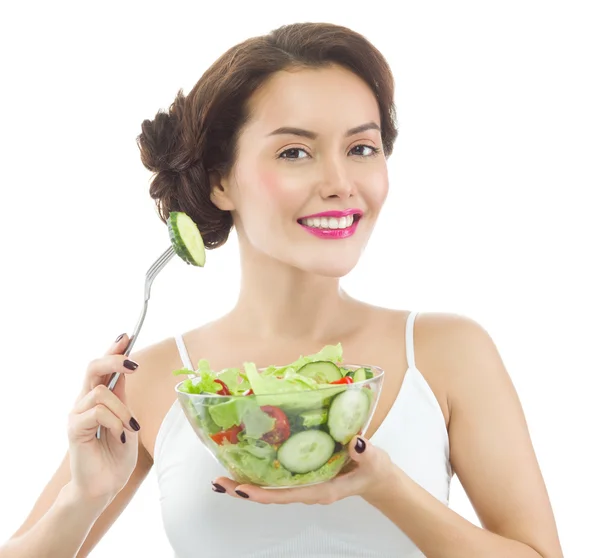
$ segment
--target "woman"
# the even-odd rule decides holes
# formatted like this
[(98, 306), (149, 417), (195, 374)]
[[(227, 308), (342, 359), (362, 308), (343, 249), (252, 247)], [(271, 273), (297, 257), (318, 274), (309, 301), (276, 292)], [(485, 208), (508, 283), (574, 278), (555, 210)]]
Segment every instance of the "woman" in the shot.
[[(155, 173), (150, 190), (164, 221), (171, 210), (186, 211), (199, 226), (208, 249), (224, 244), (233, 226), (239, 238), (242, 278), (238, 302), (232, 311), (220, 319), (136, 352), (129, 359), (122, 356), (129, 337), (120, 335), (104, 356), (89, 363), (81, 392), (69, 416), (69, 452), (21, 527), (0, 551), (0, 557), (87, 556), (133, 496), (152, 466), (156, 466), (166, 533), (178, 557), (205, 556), (386, 556), (555, 558), (562, 555), (551, 508), (516, 393), (492, 340), (478, 324), (460, 316), (389, 310), (359, 302), (340, 289), (339, 280), (356, 266), (388, 193), (387, 161), (396, 139), (392, 77), (385, 59), (364, 37), (343, 27), (313, 23), (285, 26), (264, 37), (252, 38), (229, 50), (208, 69), (187, 97), (179, 93), (169, 111), (144, 122), (138, 140), (144, 165)], [(260, 366), (290, 361), (341, 341), (346, 361), (374, 363), (387, 371), (382, 394), (368, 433), (351, 442), (352, 471), (321, 485), (273, 491), (236, 483), (227, 477), (196, 438), (174, 398), (175, 370), (207, 357), (214, 370), (250, 361)], [(448, 508), (448, 487), (456, 471), (484, 526), (478, 528)], [(123, 373), (113, 393), (105, 387), (115, 369)], [(99, 442), (94, 435), (99, 424), (109, 429)]]

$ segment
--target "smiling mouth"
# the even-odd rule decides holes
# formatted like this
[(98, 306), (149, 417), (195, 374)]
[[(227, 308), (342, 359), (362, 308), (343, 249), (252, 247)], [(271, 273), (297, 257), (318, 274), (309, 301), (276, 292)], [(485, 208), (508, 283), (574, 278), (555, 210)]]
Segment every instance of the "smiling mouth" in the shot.
[(361, 218), (361, 214), (355, 213), (355, 214), (339, 217), (311, 217), (298, 220), (298, 223), (307, 227), (318, 229), (330, 230), (349, 229)]

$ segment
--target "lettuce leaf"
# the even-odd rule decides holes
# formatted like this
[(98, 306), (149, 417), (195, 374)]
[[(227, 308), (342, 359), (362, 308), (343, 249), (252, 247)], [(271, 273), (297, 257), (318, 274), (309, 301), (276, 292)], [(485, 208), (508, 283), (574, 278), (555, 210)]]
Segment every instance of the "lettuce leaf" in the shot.
[[(189, 378), (184, 381), (180, 389), (185, 392), (193, 394), (208, 393), (216, 393), (222, 389), (222, 387), (219, 383), (215, 382), (213, 373), (209, 370), (203, 370), (200, 372), (196, 372), (197, 375), (193, 378)], [(187, 374), (191, 373), (189, 370), (185, 369)], [(182, 373), (180, 370), (176, 372)]]
[(249, 437), (258, 439), (274, 428), (275, 420), (261, 409), (255, 398), (242, 398), (230, 399), (223, 403), (209, 406), (208, 410), (213, 422), (225, 430), (243, 423), (245, 428), (245, 433)]
[(250, 385), (245, 375), (241, 373), (238, 368), (227, 368), (217, 373), (217, 378), (224, 382), (227, 386), (232, 395), (239, 395), (249, 389)]
[(262, 372), (263, 377), (276, 376), (287, 376), (288, 374), (296, 372), (306, 364), (319, 361), (330, 361), (336, 364), (341, 364), (343, 355), (343, 351), (341, 343), (336, 344), (338, 345), (326, 345), (319, 352), (306, 356), (301, 356), (291, 364), (282, 367), (270, 366)]

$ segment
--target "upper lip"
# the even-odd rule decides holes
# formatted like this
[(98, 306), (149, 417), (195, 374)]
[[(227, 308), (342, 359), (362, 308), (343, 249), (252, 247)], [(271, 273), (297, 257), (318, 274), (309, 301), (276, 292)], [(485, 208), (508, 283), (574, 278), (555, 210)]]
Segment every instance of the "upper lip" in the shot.
[(360, 218), (363, 214), (363, 210), (352, 208), (351, 209), (341, 210), (330, 210), (322, 212), (301, 217), (300, 220), (304, 219), (320, 217), (330, 217), (339, 218), (351, 215), (358, 214)]

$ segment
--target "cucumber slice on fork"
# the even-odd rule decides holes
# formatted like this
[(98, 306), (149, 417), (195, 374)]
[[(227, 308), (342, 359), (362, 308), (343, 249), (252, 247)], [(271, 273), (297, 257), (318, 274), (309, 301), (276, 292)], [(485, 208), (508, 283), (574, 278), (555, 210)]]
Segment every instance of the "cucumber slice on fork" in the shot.
[[(205, 247), (199, 230), (191, 218), (183, 212), (171, 212), (167, 224), (171, 241), (171, 245), (152, 265), (146, 273), (144, 297), (144, 305), (142, 311), (126, 349), (123, 354), (127, 357), (131, 352), (134, 344), (138, 336), (145, 318), (152, 284), (155, 278), (171, 259), (176, 254), (182, 258), (187, 264), (203, 267), (205, 262)], [(114, 372), (111, 376), (108, 386), (109, 390), (113, 390), (121, 373)], [(98, 426), (95, 438), (100, 439), (102, 426)]]
[(185, 212), (170, 212), (167, 224), (172, 245), (177, 255), (184, 260), (187, 264), (203, 267), (205, 263), (205, 247), (201, 235), (197, 226), (191, 218)]

